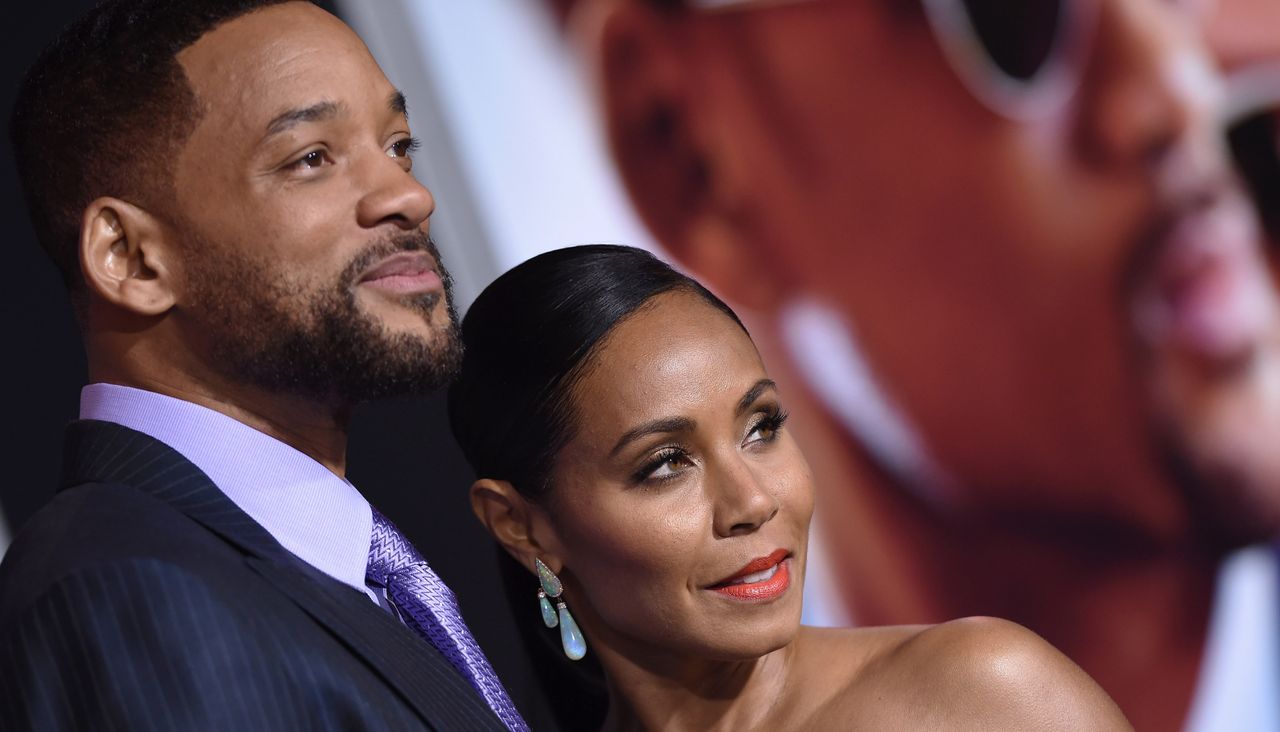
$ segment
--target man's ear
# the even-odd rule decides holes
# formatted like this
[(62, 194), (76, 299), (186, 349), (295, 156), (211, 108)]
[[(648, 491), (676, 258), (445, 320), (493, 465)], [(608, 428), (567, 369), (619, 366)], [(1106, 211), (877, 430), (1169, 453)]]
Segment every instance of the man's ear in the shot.
[(499, 544), (523, 566), (534, 572), (534, 557), (540, 558), (557, 572), (561, 566), (561, 559), (552, 543), (551, 531), (540, 511), (523, 496), (507, 481), (488, 479), (480, 479), (473, 484), (470, 491), (471, 506), (475, 515)]
[[(592, 39), (603, 117), (615, 163), (638, 213), (666, 251), (706, 284), (739, 305), (767, 311), (784, 298), (775, 282), (781, 271), (768, 263), (772, 255), (763, 244), (763, 233), (748, 212), (754, 207), (743, 199), (739, 177), (751, 177), (744, 160), (731, 159), (718, 126), (738, 111), (715, 108), (731, 91), (712, 87), (723, 83), (726, 73), (710, 71), (724, 47), (709, 22), (695, 13), (660, 10), (648, 3), (617, 0), (600, 4), (578, 24), (578, 31)], [(762, 276), (762, 270), (772, 270), (772, 276)]]
[(709, 205), (710, 187), (708, 161), (700, 141), (693, 106), (696, 82), (686, 67), (684, 35), (690, 32), (681, 19), (654, 9), (646, 3), (603, 3), (583, 32), (593, 37), (600, 96), (609, 140), (620, 173), (642, 219), (675, 256), (681, 257), (690, 220)]
[(143, 316), (158, 316), (169, 310), (175, 303), (173, 260), (174, 254), (161, 223), (145, 210), (117, 198), (101, 197), (89, 204), (83, 214), (79, 247), (80, 264), (86, 285), (94, 295), (124, 310)]
[(608, 9), (595, 17), (596, 27), (590, 30), (596, 41), (597, 70), (605, 123), (611, 148), (624, 182), (645, 223), (676, 256), (681, 258), (690, 221), (709, 204), (708, 162), (694, 123), (691, 101), (695, 82), (686, 76), (685, 46), (677, 36), (688, 32), (683, 24), (643, 3), (607, 2)]

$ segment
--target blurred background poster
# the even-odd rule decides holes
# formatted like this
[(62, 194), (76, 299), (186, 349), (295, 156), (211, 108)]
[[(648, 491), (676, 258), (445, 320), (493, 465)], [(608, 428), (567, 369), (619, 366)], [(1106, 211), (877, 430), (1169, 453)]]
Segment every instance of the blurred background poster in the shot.
[[(416, 169), (440, 200), (433, 229), (457, 277), (463, 306), (497, 273), (549, 247), (618, 241), (650, 248), (700, 278), (740, 309), (786, 397), (821, 490), (807, 576), (806, 621), (832, 625), (931, 622), (980, 613), (1011, 618), (1040, 633), (1085, 667), (1116, 698), (1139, 729), (1280, 729), (1277, 563), (1271, 540), (1280, 524), (1280, 331), (1265, 225), (1275, 225), (1277, 72), (1280, 12), (1272, 1), (1040, 0), (1015, 4), (977, 0), (475, 0), (465, 3), (348, 1), (337, 4), (410, 99), (414, 128), (425, 144)], [(1248, 180), (1236, 178), (1228, 133)]]

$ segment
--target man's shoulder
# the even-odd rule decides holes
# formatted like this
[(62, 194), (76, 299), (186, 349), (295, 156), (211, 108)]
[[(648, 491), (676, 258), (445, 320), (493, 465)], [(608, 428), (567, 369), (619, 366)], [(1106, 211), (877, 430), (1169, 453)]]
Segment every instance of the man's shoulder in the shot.
[[(406, 688), (420, 707), (436, 705), (443, 693), (427, 683), (452, 669), (440, 655), (412, 649), (412, 634), (373, 603), (280, 557), (266, 558), (240, 548), (170, 504), (124, 484), (87, 484), (67, 489), (26, 524), (0, 566), (0, 687), (9, 703), (0, 705), (0, 729), (72, 729), (98, 725), (174, 729), (415, 729), (424, 726), (413, 705), (405, 702)], [(403, 670), (390, 682), (386, 670), (368, 661), (369, 652), (384, 660), (401, 653), (446, 665), (432, 677), (411, 661), (398, 661)], [(372, 644), (364, 656), (355, 648)], [(282, 588), (280, 578), (296, 580)]]
[[(188, 527), (141, 502), (125, 504), (141, 512), (119, 530), (151, 534), (156, 538), (122, 541), (115, 536), (96, 553), (89, 545), (78, 555), (61, 557), (42, 566), (36, 552), (107, 515), (94, 497), (80, 506), (52, 505), (49, 512), (75, 512), (52, 529), (38, 524), (21, 536), (20, 556), (6, 555), (0, 594), (0, 677), (7, 703), (0, 706), (0, 728), (73, 729), (102, 726), (171, 729), (408, 729), (422, 726), (411, 708), (399, 701), (391, 687), (338, 637), (314, 621), (284, 593), (278, 591), (233, 548), (216, 549), (217, 538), (197, 525)], [(49, 578), (36, 577), (31, 568), (52, 570)], [(109, 488), (104, 498), (122, 498)], [(370, 613), (382, 612), (369, 602)]]
[(53, 586), (65, 579), (114, 567), (139, 566), (171, 567), (193, 577), (222, 575), (230, 570), (247, 571), (238, 550), (169, 504), (131, 486), (115, 483), (88, 483), (67, 488), (28, 520), (14, 538), (0, 565), (0, 628), (7, 627), (21, 611)]

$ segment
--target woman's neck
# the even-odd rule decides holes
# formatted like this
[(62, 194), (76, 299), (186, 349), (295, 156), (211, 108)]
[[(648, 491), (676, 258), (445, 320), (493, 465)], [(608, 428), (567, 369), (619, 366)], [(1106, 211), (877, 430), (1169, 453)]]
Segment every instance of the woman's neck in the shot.
[(795, 653), (795, 642), (750, 661), (708, 661), (704, 659), (675, 659), (652, 655), (642, 658), (600, 648), (600, 658), (606, 672), (610, 697), (609, 712), (602, 729), (611, 732), (646, 729), (678, 730), (761, 729), (771, 726), (766, 723), (784, 704)]

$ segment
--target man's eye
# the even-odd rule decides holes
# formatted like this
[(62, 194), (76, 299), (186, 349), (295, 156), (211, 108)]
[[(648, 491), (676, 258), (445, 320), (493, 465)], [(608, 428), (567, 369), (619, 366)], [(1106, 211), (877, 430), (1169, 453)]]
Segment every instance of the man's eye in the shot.
[(397, 141), (388, 149), (388, 156), (395, 158), (408, 157), (421, 146), (418, 138), (408, 137)]
[(309, 169), (321, 167), (325, 162), (325, 153), (321, 150), (315, 150), (307, 153), (293, 163), (291, 167), (299, 169)]

